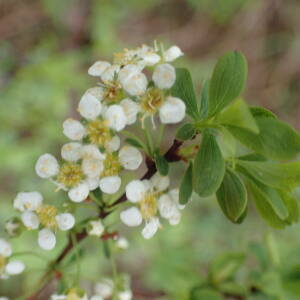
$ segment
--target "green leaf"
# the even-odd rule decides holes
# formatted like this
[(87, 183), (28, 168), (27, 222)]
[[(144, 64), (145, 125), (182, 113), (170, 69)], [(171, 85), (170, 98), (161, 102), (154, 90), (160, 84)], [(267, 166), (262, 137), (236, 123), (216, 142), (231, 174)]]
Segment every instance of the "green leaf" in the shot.
[(203, 139), (199, 150), (196, 156), (194, 164), (193, 180), (195, 192), (199, 194), (199, 196), (204, 197), (209, 196), (215, 193), (221, 184), (224, 176), (225, 170), (225, 163), (221, 152), (216, 140), (215, 136), (211, 134), (209, 130), (203, 130)]
[(210, 269), (209, 277), (215, 285), (226, 280), (230, 279), (241, 266), (244, 263), (245, 259), (245, 255), (242, 253), (226, 253), (219, 256), (214, 260)]
[(176, 135), (176, 139), (178, 139), (184, 141), (191, 139), (196, 133), (196, 131), (194, 125), (190, 123), (185, 123), (187, 124), (183, 124), (177, 131)]
[(265, 109), (266, 108), (256, 106), (252, 106), (251, 108), (250, 106), (250, 110), (254, 118), (255, 117), (265, 117), (277, 119), (277, 117), (274, 113), (269, 110)]
[(202, 120), (206, 119), (208, 115), (209, 95), (208, 96), (209, 90), (209, 80), (206, 80), (203, 85), (202, 87), (200, 101), (200, 105), (199, 112), (200, 120)]
[(255, 134), (249, 130), (230, 125), (227, 126), (230, 132), (243, 144), (247, 147), (258, 153), (263, 155), (271, 159), (286, 160), (294, 158), (300, 151), (300, 134), (287, 124), (276, 119), (268, 117), (256, 117), (256, 121), (259, 128), (259, 134)]
[(237, 166), (240, 167), (245, 174), (250, 174), (254, 178), (260, 182), (268, 186), (279, 189), (285, 190), (289, 190), (294, 188), (300, 185), (300, 162), (282, 163), (265, 162), (255, 161), (249, 161), (237, 160)]
[(300, 214), (299, 209), (299, 207), (297, 199), (295, 199), (295, 197), (289, 193), (288, 192), (279, 190), (280, 195), (286, 206), (288, 210), (289, 214), (288, 218), (286, 220), (289, 224), (296, 223), (299, 221)]
[(176, 68), (176, 80), (171, 90), (172, 95), (181, 99), (185, 102), (187, 114), (191, 116), (193, 119), (197, 120), (199, 119), (198, 108), (192, 80), (190, 73), (187, 69), (183, 68)]
[(191, 296), (190, 294), (189, 300), (221, 300), (223, 299), (220, 293), (209, 288), (196, 288), (191, 291)]
[(254, 118), (251, 113), (248, 107), (248, 106), (243, 99), (239, 99), (235, 101), (228, 107), (218, 115), (217, 119), (218, 123), (222, 124), (223, 125), (231, 125), (242, 128), (247, 129), (255, 133), (259, 133), (259, 129)]
[(212, 77), (210, 82), (209, 93), (209, 116), (212, 116), (219, 112), (237, 98), (238, 98), (244, 89), (247, 77), (247, 62), (245, 58), (241, 53), (236, 51), (232, 52), (229, 52), (222, 56), (218, 61), (214, 69)]
[(167, 175), (169, 170), (169, 166), (168, 162), (165, 158), (164, 156), (160, 155), (159, 150), (156, 150), (154, 156), (155, 162), (157, 169), (161, 175), (165, 176)]
[(237, 141), (227, 128), (223, 127), (222, 126), (220, 133), (222, 133), (218, 136), (217, 140), (223, 156), (226, 160), (226, 158), (231, 158), (236, 156), (237, 145)]
[(219, 285), (218, 284), (218, 288), (224, 295), (224, 293), (227, 294), (239, 296), (244, 296), (246, 295), (248, 291), (247, 291), (246, 287), (243, 286), (239, 284), (232, 281), (228, 282), (224, 282)]
[(193, 187), (192, 185), (193, 167), (192, 163), (191, 161), (183, 177), (183, 179), (180, 186), (179, 195), (179, 203), (184, 205), (185, 204), (188, 202), (192, 194)]
[(140, 143), (141, 142), (137, 139), (133, 138), (126, 138), (125, 143), (127, 143), (137, 148), (143, 149), (144, 147), (144, 145)]
[(246, 209), (247, 205), (247, 193), (246, 188), (243, 182), (237, 174), (232, 170), (228, 168), (226, 170), (224, 178), (222, 183), (216, 194), (217, 195), (217, 199), (222, 210), (226, 217), (233, 222), (237, 222), (242, 215)]

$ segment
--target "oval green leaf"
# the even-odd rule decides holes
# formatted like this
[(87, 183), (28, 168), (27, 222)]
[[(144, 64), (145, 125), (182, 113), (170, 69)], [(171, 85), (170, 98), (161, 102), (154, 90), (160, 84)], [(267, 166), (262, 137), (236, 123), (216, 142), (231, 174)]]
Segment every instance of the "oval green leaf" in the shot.
[(184, 175), (180, 186), (179, 193), (179, 203), (184, 205), (185, 204), (188, 202), (192, 194), (192, 190), (193, 188), (192, 184), (193, 168), (192, 162), (191, 161)]
[(188, 140), (193, 138), (193, 137), (196, 133), (196, 131), (194, 125), (190, 123), (185, 123), (187, 124), (183, 124), (177, 131), (176, 135), (176, 139), (178, 139), (184, 141)]

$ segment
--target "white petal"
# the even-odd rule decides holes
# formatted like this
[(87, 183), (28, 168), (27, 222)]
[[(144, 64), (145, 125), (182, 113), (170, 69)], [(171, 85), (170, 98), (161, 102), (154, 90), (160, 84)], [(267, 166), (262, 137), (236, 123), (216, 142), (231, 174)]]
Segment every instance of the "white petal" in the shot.
[(169, 221), (170, 225), (176, 225), (180, 222), (181, 218), (181, 213), (177, 210), (171, 218), (169, 218)]
[(69, 118), (63, 122), (63, 132), (65, 136), (72, 140), (79, 141), (85, 136), (86, 132), (86, 131), (83, 125), (77, 120), (76, 120)]
[(109, 63), (105, 61), (96, 61), (88, 70), (88, 74), (92, 76), (101, 76), (104, 71), (109, 67), (110, 67), (110, 63)]
[(177, 46), (173, 46), (171, 47), (167, 50), (164, 53), (164, 60), (167, 62), (171, 62), (183, 55), (183, 53), (179, 47)]
[(99, 295), (95, 295), (91, 297), (90, 300), (103, 300), (105, 299), (101, 296)]
[(82, 97), (80, 101), (78, 106), (78, 110), (82, 117), (84, 117), (86, 119), (93, 120), (99, 116), (101, 112), (102, 105), (100, 101), (92, 94), (87, 91)]
[(102, 192), (109, 194), (113, 194), (117, 192), (119, 189), (121, 185), (121, 178), (118, 176), (108, 176), (106, 177), (102, 177), (104, 178), (100, 179), (99, 186)]
[(43, 199), (43, 197), (40, 193), (35, 191), (35, 192), (19, 192), (14, 200), (14, 208), (17, 209), (22, 212), (26, 210), (33, 211), (37, 209), (42, 203)]
[(183, 205), (179, 203), (179, 189), (177, 188), (175, 189), (173, 189), (169, 191), (169, 194), (173, 200), (177, 205), (178, 209), (182, 210), (183, 209), (184, 209), (186, 205)]
[(127, 118), (127, 124), (130, 125), (135, 123), (137, 118), (137, 115), (140, 109), (140, 106), (135, 102), (129, 98), (124, 98), (120, 103), (124, 111)]
[(139, 210), (135, 207), (131, 207), (125, 210), (120, 213), (120, 218), (123, 223), (128, 226), (132, 227), (139, 226), (142, 222), (142, 216)]
[(79, 184), (75, 187), (70, 190), (69, 189), (68, 195), (71, 201), (76, 202), (81, 202), (85, 200), (88, 196), (89, 192), (89, 188), (88, 184), (84, 182)]
[(60, 230), (65, 231), (69, 230), (74, 227), (75, 223), (75, 219), (73, 215), (69, 213), (64, 213), (57, 215), (56, 218), (57, 223)]
[(39, 219), (37, 215), (33, 212), (29, 211), (26, 211), (22, 213), (21, 218), (24, 225), (26, 227), (33, 230), (38, 228), (39, 226)]
[(109, 127), (117, 131), (123, 130), (126, 125), (127, 121), (127, 120), (126, 116), (122, 107), (119, 105), (114, 104), (114, 105), (109, 106), (105, 113), (105, 118), (108, 122)]
[(180, 99), (175, 97), (171, 97), (169, 96), (160, 108), (159, 110), (159, 114), (161, 122), (165, 124), (173, 124), (181, 122), (184, 119), (186, 107), (184, 102)]
[(121, 238), (118, 238), (116, 242), (116, 246), (121, 249), (127, 249), (129, 247), (129, 243), (127, 239), (123, 237), (119, 237)]
[(121, 83), (121, 84), (127, 80), (132, 76), (137, 74), (141, 72), (141, 70), (137, 65), (133, 64), (129, 64), (127, 65), (121, 69), (118, 75), (118, 78)]
[(88, 185), (90, 191), (92, 191), (98, 188), (99, 186), (99, 178), (91, 178), (89, 177), (85, 179), (85, 181)]
[(39, 231), (38, 238), (38, 243), (41, 248), (45, 250), (51, 250), (55, 247), (56, 243), (56, 237), (54, 233), (49, 229), (46, 228)]
[(142, 54), (141, 57), (143, 60), (146, 66), (152, 66), (158, 63), (160, 60), (161, 59), (159, 55), (153, 52), (147, 52), (149, 53)]
[(104, 227), (102, 222), (100, 221), (102, 220), (97, 220), (99, 221), (90, 221), (89, 224), (91, 228), (88, 232), (89, 235), (93, 235), (99, 237), (103, 234), (105, 228)]
[(153, 237), (157, 231), (159, 227), (160, 223), (158, 218), (153, 218), (149, 221), (148, 221), (142, 231), (142, 234), (145, 239), (149, 239)]
[(113, 287), (114, 285), (112, 280), (108, 278), (105, 278), (103, 279), (95, 285), (95, 294), (96, 294), (103, 297), (103, 298), (107, 298), (111, 296), (113, 292)]
[(105, 157), (106, 156), (102, 153), (100, 151), (96, 145), (89, 144), (87, 145), (83, 145), (81, 149), (81, 155), (82, 159), (99, 159), (103, 160)]
[(9, 300), (9, 298), (5, 297), (0, 297), (0, 300)]
[(94, 178), (99, 178), (100, 175), (103, 170), (104, 166), (103, 165), (103, 161), (98, 159), (84, 159), (82, 162), (82, 168), (83, 172), (87, 177)]
[(160, 64), (154, 70), (152, 78), (156, 86), (161, 89), (168, 89), (172, 87), (175, 82), (176, 78), (176, 74), (175, 69), (172, 65), (168, 64)]
[(158, 201), (158, 207), (160, 214), (163, 218), (169, 219), (170, 218), (174, 215), (176, 214), (177, 208), (176, 203), (173, 201), (172, 200), (170, 196), (166, 194), (162, 194), (164, 195), (161, 195)]
[(121, 141), (120, 140), (119, 136), (115, 135), (114, 135), (110, 141), (105, 145), (107, 151), (110, 152), (114, 152), (118, 150), (120, 146)]
[(144, 94), (147, 88), (148, 83), (147, 78), (144, 73), (140, 72), (129, 77), (121, 82), (123, 88), (129, 95), (134, 96), (140, 96)]
[(130, 146), (123, 146), (119, 152), (119, 160), (121, 164), (125, 169), (130, 170), (136, 170), (141, 164), (143, 160), (143, 159), (142, 155), (140, 151), (134, 147)]
[(82, 144), (75, 142), (71, 142), (66, 144), (65, 144), (62, 146), (61, 153), (62, 158), (67, 161), (72, 161), (74, 162), (80, 159), (81, 157), (81, 152)]
[(118, 293), (118, 299), (121, 300), (131, 300), (132, 298), (132, 294), (131, 290), (127, 290), (119, 292)]
[(129, 182), (126, 187), (126, 196), (129, 201), (133, 203), (135, 203), (141, 201), (145, 195), (146, 188), (143, 182), (139, 180), (134, 180), (130, 182)]
[(113, 65), (111, 66), (106, 69), (105, 70), (101, 75), (100, 78), (101, 76), (102, 81), (113, 81), (114, 79), (117, 75), (120, 69), (120, 66), (116, 65)]
[(37, 161), (37, 162), (35, 166), (35, 170), (38, 176), (42, 178), (49, 178), (58, 174), (59, 170), (59, 165), (56, 159), (53, 155), (47, 153), (42, 155), (41, 155)]
[(9, 243), (4, 239), (0, 238), (0, 255), (6, 257), (8, 257), (12, 255), (12, 249), (10, 243)]
[(20, 261), (16, 260), (12, 260), (7, 264), (5, 268), (5, 272), (10, 275), (15, 275), (19, 274), (23, 272), (25, 268), (25, 265)]
[(55, 295), (51, 295), (51, 300), (66, 300), (67, 299), (67, 295), (61, 295), (53, 294)]
[(151, 179), (152, 184), (158, 192), (159, 191), (163, 191), (167, 189), (169, 187), (170, 183), (170, 178), (167, 176), (163, 176), (161, 175), (157, 172)]

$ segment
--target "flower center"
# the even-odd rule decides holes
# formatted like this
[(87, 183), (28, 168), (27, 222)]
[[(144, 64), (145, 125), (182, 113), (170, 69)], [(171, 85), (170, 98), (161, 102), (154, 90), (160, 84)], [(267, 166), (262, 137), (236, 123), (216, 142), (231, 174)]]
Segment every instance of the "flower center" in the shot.
[(113, 103), (120, 102), (125, 96), (123, 90), (122, 90), (120, 85), (118, 82), (114, 81), (115, 82), (108, 82), (106, 85), (105, 91), (104, 94), (104, 99), (109, 103)]
[(101, 172), (101, 177), (111, 176), (118, 175), (121, 169), (121, 166), (118, 158), (116, 154), (109, 153), (105, 155), (107, 156), (106, 157), (103, 163), (104, 167), (104, 169), (102, 173)]
[(0, 255), (0, 273), (1, 275), (4, 271), (6, 264), (6, 258), (4, 256)]
[(57, 181), (61, 183), (66, 187), (73, 187), (77, 185), (83, 178), (83, 173), (80, 165), (73, 163), (66, 163), (62, 165), (62, 166), (57, 177)]
[(66, 300), (81, 300), (81, 298), (77, 293), (75, 289), (72, 289), (68, 292)]
[(155, 88), (150, 88), (141, 99), (141, 107), (143, 111), (148, 113), (151, 114), (155, 114), (156, 112), (163, 103), (164, 99), (164, 94), (162, 90)]
[(55, 228), (57, 225), (56, 218), (57, 214), (57, 210), (56, 207), (49, 205), (42, 205), (44, 206), (40, 206), (36, 211), (39, 218), (40, 222), (44, 227), (51, 228)]
[(110, 141), (112, 137), (111, 134), (110, 130), (107, 124), (107, 121), (101, 120), (95, 120), (88, 123), (87, 128), (88, 135), (91, 142), (91, 143), (102, 146), (105, 146), (106, 143)]
[(156, 215), (157, 211), (157, 201), (156, 194), (152, 192), (150, 192), (139, 202), (141, 214), (142, 214), (143, 218), (147, 220), (151, 218)]

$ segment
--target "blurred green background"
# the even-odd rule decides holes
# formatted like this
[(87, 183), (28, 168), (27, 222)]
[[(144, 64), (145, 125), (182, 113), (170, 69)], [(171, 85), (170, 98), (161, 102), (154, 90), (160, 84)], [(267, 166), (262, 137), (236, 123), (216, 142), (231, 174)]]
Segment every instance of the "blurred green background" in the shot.
[[(170, 45), (177, 44), (186, 54), (177, 64), (190, 68), (198, 95), (203, 81), (209, 77), (216, 59), (225, 51), (237, 49), (245, 53), (249, 64), (249, 77), (246, 98), (251, 104), (263, 105), (300, 130), (300, 35), (300, 1), (293, 0), (122, 0), (0, 0), (0, 192), (0, 227), (13, 213), (12, 202), (17, 192), (38, 189), (50, 200), (61, 201), (67, 198), (61, 193), (54, 194), (51, 183), (38, 179), (34, 172), (34, 164), (38, 156), (46, 151), (59, 155), (59, 148), (66, 140), (62, 133), (61, 123), (67, 117), (76, 115), (76, 104), (85, 90), (95, 84), (95, 80), (87, 75), (87, 67), (98, 59), (111, 59), (113, 52), (158, 40)], [(127, 231), (120, 226), (130, 241), (130, 248), (119, 260), (120, 270), (132, 274), (132, 284), (136, 299), (188, 299), (189, 291), (206, 277), (209, 264), (215, 256), (226, 251), (247, 251), (249, 243), (254, 242), (264, 245), (264, 235), (271, 230), (252, 209), (244, 223), (238, 226), (230, 223), (223, 216), (214, 199), (195, 199), (184, 212), (182, 223), (176, 227), (165, 226), (153, 240), (145, 242), (135, 230)], [(44, 263), (33, 257), (26, 257), (27, 272), (18, 279), (14, 278), (0, 283), (0, 296), (7, 295), (13, 299), (24, 294), (25, 289), (34, 289)], [(300, 266), (299, 224), (282, 231), (274, 231), (281, 257), (280, 270), (284, 273), (285, 268)], [(91, 240), (84, 243), (84, 247), (90, 255), (83, 261), (83, 280), (95, 282), (109, 273), (102, 251), (102, 246)], [(36, 234), (28, 233), (13, 241), (16, 251), (36, 249)], [(259, 299), (300, 299), (299, 283), (296, 292), (284, 294), (283, 298), (270, 295)], [(257, 265), (250, 254), (245, 268), (238, 275), (238, 280), (243, 280), (247, 272)], [(65, 240), (62, 236), (57, 250), (49, 254), (50, 259), (64, 246)], [(179, 168), (172, 172), (181, 172)]]

